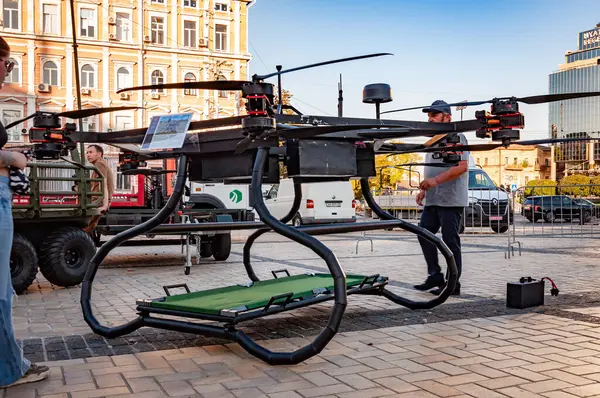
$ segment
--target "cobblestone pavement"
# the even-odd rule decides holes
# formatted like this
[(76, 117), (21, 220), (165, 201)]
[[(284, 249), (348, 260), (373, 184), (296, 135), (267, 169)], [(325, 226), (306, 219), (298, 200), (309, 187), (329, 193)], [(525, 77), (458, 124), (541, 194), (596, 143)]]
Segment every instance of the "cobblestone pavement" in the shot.
[[(539, 314), (515, 315), (452, 321), (339, 333), (320, 354), (298, 365), (273, 367), (253, 358), (234, 344), (193, 347), (132, 354), (49, 362), (52, 372), (49, 379), (36, 384), (19, 386), (0, 392), (0, 397), (125, 397), (333, 397), (538, 397), (553, 398), (598, 396), (600, 392), (600, 346), (597, 342), (600, 331), (599, 325), (559, 317)], [(306, 337), (269, 340), (265, 344), (269, 349), (290, 351), (308, 343)]]
[[(574, 396), (600, 395), (594, 386), (582, 391), (596, 391), (591, 395), (574, 394), (582, 384), (572, 383), (559, 377), (568, 365), (595, 367), (600, 363), (581, 359), (567, 363), (547, 358), (552, 347), (561, 347), (562, 351), (594, 350), (593, 342), (600, 334), (600, 296), (596, 291), (599, 276), (597, 239), (576, 237), (520, 238), (523, 253), (505, 259), (508, 238), (504, 235), (463, 235), (463, 261), (462, 294), (429, 311), (409, 311), (381, 297), (350, 296), (341, 331), (327, 348), (333, 352), (333, 362), (323, 353), (310, 362), (317, 368), (271, 368), (246, 356), (238, 347), (222, 340), (145, 328), (121, 338), (107, 340), (92, 333), (81, 315), (79, 287), (57, 288), (40, 276), (26, 294), (19, 296), (14, 312), (15, 328), (28, 358), (34, 361), (69, 361), (51, 363), (56, 374), (47, 383), (26, 397), (45, 394), (66, 397), (137, 393), (152, 397), (150, 391), (171, 395), (196, 396), (303, 396), (355, 394), (360, 397), (407, 393), (411, 396), (488, 396), (489, 390), (510, 396), (570, 397), (557, 391), (562, 389)], [(181, 248), (176, 245), (120, 247), (109, 256), (96, 276), (92, 298), (94, 314), (103, 325), (121, 324), (135, 318), (135, 299), (164, 296), (163, 285), (186, 282), (192, 291), (248, 282), (241, 260), (243, 235), (238, 234), (229, 259), (221, 263), (206, 259), (193, 266), (191, 275), (184, 275)], [(409, 298), (430, 299), (431, 295), (414, 291), (411, 286), (425, 277), (425, 264), (416, 237), (398, 230), (363, 234), (318, 237), (335, 252), (346, 273), (380, 274), (390, 277), (390, 289)], [(317, 334), (326, 323), (330, 312), (330, 302), (242, 324), (251, 337), (273, 344), (291, 344)], [(260, 279), (273, 278), (269, 271), (285, 268), (292, 274), (327, 271), (324, 262), (309, 249), (272, 234), (266, 234), (254, 245), (252, 262)], [(507, 309), (505, 303), (506, 283), (518, 281), (521, 276), (551, 277), (561, 290), (558, 298), (546, 295), (546, 306), (525, 310)], [(479, 349), (433, 353), (427, 350), (450, 349), (453, 345), (429, 346), (428, 333), (475, 338), (470, 328), (485, 322), (512, 330), (514, 321), (516, 333), (495, 331), (477, 335), (497, 338), (499, 333), (508, 335), (503, 344), (487, 347), (488, 342), (470, 342)], [(510, 350), (509, 346), (518, 348), (500, 361), (512, 359), (516, 364), (508, 366), (514, 373), (493, 368), (494, 356), (484, 365), (496, 371), (476, 366), (486, 361), (461, 364), (459, 360), (472, 357), (488, 358), (480, 352), (504, 348)], [(524, 387), (527, 383), (544, 382), (550, 377), (569, 385), (530, 390)], [(388, 350), (360, 342), (377, 336), (391, 341), (384, 343)], [(466, 379), (449, 388), (439, 378), (467, 375)], [(515, 356), (541, 348), (543, 356), (535, 361)], [(226, 379), (211, 379), (213, 367), (227, 369)], [(399, 340), (384, 328), (414, 333), (411, 338), (401, 335)], [(327, 381), (306, 380), (303, 372), (316, 372)], [(442, 364), (440, 369), (428, 365), (428, 356), (447, 355), (433, 361)], [(387, 370), (391, 373), (380, 377), (368, 377), (364, 373)], [(548, 362), (565, 366), (537, 369), (533, 365)], [(145, 365), (144, 358), (155, 358), (162, 366)], [(376, 365), (383, 352), (389, 353), (388, 363)], [(599, 380), (582, 373), (578, 382)], [(264, 390), (266, 377), (274, 385), (286, 385)], [(541, 374), (532, 380), (525, 377), (526, 370)], [(571, 328), (586, 330), (582, 336), (570, 334)], [(197, 389), (205, 378), (209, 387)], [(409, 361), (408, 368), (394, 364)], [(349, 338), (356, 346), (343, 344)], [(526, 381), (508, 379), (517, 375)], [(451, 370), (451, 366), (461, 366), (463, 370)], [(16, 388), (6, 396), (22, 392)], [(589, 374), (600, 374), (599, 367)], [(499, 383), (480, 383), (494, 379)], [(598, 352), (590, 352), (585, 357), (592, 357)]]

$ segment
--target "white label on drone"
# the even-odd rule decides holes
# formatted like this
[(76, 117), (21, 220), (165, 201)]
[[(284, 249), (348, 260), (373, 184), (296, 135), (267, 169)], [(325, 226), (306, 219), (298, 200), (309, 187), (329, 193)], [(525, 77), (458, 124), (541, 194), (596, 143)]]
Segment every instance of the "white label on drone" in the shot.
[(180, 114), (157, 116), (153, 116), (147, 131), (142, 144), (141, 149), (146, 150), (169, 149), (182, 148), (192, 117), (192, 113), (186, 113)]

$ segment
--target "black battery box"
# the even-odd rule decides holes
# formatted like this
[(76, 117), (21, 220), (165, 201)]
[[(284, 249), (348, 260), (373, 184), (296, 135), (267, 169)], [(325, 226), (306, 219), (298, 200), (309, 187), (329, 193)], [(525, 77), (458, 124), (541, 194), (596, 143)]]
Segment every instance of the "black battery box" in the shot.
[(516, 283), (507, 283), (507, 299), (506, 303), (508, 308), (513, 308), (522, 309), (537, 306), (544, 305), (544, 280), (536, 280), (529, 277), (523, 277)]

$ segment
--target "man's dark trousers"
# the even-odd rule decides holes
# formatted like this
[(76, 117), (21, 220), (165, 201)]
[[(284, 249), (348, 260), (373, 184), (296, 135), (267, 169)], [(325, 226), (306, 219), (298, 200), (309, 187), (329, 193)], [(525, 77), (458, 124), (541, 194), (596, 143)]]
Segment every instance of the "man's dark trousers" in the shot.
[[(462, 272), (462, 266), (461, 245), (459, 232), (464, 209), (463, 207), (424, 206), (419, 225), (424, 228), (435, 234), (442, 228), (442, 239), (452, 252), (458, 269), (458, 282)], [(419, 236), (419, 242), (422, 248), (427, 264), (429, 276), (441, 274), (441, 268), (438, 261), (438, 249), (434, 244)]]

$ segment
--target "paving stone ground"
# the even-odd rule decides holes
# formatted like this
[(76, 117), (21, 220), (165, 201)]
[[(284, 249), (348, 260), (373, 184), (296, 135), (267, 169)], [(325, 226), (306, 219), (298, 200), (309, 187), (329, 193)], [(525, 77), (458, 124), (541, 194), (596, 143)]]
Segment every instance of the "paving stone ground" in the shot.
[[(234, 343), (192, 335), (145, 328), (121, 338), (108, 340), (93, 334), (81, 316), (80, 287), (62, 288), (52, 286), (40, 275), (28, 292), (18, 298), (14, 312), (15, 329), (28, 359), (50, 363), (54, 376), (36, 387), (24, 386), (0, 392), (0, 398), (16, 396), (90, 397), (135, 394), (142, 396), (269, 396), (276, 397), (343, 396), (412, 396), (416, 397), (461, 396), (575, 397), (600, 395), (600, 342), (600, 294), (595, 290), (600, 277), (598, 237), (517, 237), (522, 244), (522, 253), (506, 259), (507, 235), (476, 234), (463, 236), (464, 269), (462, 279), (462, 294), (431, 310), (409, 311), (381, 297), (350, 296), (340, 332), (321, 354), (302, 365), (273, 368), (249, 356)], [(222, 263), (207, 259), (193, 266), (191, 275), (184, 275), (181, 249), (177, 246), (135, 246), (118, 248), (108, 257), (96, 276), (92, 298), (94, 314), (103, 325), (121, 324), (135, 318), (135, 299), (164, 296), (163, 285), (186, 282), (193, 291), (248, 282), (241, 258), (243, 244), (235, 242), (229, 259)], [(397, 230), (359, 234), (319, 237), (336, 254), (346, 273), (380, 274), (390, 277), (390, 290), (413, 299), (431, 299), (431, 295), (414, 291), (411, 286), (424, 280), (425, 264), (415, 236)], [(332, 304), (326, 303), (243, 324), (245, 332), (269, 346), (284, 349), (306, 343), (326, 324)], [(286, 268), (293, 274), (328, 271), (323, 261), (307, 248), (268, 233), (253, 246), (252, 262), (260, 279), (272, 278), (271, 270)], [(545, 296), (546, 306), (522, 310), (505, 308), (506, 282), (516, 282), (522, 276), (551, 277), (561, 290), (558, 297)]]
[[(271, 366), (250, 356), (235, 344), (216, 345), (165, 350), (128, 355), (106, 356), (47, 362), (53, 372), (49, 379), (34, 385), (19, 386), (0, 392), (0, 397), (164, 397), (459, 397), (591, 397), (600, 395), (600, 326), (593, 324), (544, 314), (522, 314), (452, 321), (339, 333), (321, 353), (299, 365)], [(274, 350), (293, 350), (308, 343), (310, 338), (290, 338), (265, 341), (265, 347)]]

